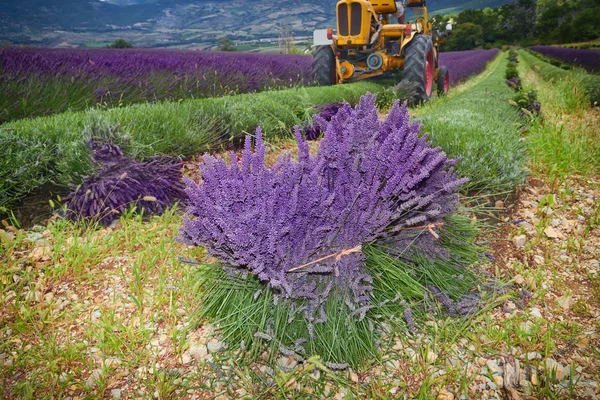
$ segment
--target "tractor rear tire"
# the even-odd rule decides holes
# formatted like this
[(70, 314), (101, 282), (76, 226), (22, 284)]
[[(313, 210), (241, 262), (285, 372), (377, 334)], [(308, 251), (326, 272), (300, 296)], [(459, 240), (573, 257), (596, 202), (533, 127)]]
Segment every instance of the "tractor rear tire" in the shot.
[(438, 71), (437, 92), (439, 97), (447, 94), (449, 90), (449, 73), (446, 67), (440, 67)]
[(435, 63), (433, 48), (431, 37), (420, 34), (413, 38), (411, 42), (406, 47), (403, 80), (412, 83), (416, 86), (415, 89), (414, 103), (418, 104), (429, 100), (432, 94)]
[(312, 61), (312, 71), (313, 83), (322, 86), (336, 85), (336, 60), (332, 48), (326, 44), (321, 46), (317, 46)]

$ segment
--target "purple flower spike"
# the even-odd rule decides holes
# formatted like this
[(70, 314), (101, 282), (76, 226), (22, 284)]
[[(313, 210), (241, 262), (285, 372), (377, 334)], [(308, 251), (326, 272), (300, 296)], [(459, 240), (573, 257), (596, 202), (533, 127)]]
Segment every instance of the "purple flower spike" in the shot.
[(412, 310), (409, 308), (405, 308), (404, 313), (405, 320), (408, 327), (411, 332), (415, 332), (416, 330), (414, 323), (412, 314)]

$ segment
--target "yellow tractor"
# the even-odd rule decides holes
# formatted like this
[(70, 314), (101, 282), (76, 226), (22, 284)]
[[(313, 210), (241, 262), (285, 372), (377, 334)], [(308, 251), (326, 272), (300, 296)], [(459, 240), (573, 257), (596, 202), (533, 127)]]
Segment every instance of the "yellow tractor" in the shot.
[[(448, 93), (449, 77), (447, 69), (438, 65), (439, 47), (451, 30), (451, 25), (446, 32), (433, 31), (431, 23), (428, 18), (425, 0), (408, 0), (402, 3), (389, 0), (340, 0), (336, 6), (337, 33), (330, 28), (325, 31), (326, 38), (318, 39), (315, 31), (315, 49), (312, 65), (313, 82), (323, 86), (352, 82), (384, 75), (394, 74), (402, 72), (402, 80), (413, 83), (417, 102), (428, 101), (432, 94), (434, 82), (436, 82), (438, 94)], [(413, 23), (405, 23), (405, 10), (411, 10), (415, 18)]]

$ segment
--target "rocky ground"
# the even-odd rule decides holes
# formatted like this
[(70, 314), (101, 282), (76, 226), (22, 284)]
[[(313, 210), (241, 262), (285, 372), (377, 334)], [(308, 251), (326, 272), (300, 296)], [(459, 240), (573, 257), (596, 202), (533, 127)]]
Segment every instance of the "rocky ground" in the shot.
[[(530, 178), (513, 203), (496, 202), (501, 218), (492, 240), (482, 238), (490, 247), (488, 270), (500, 280), (508, 283), (506, 298), (465, 325), (463, 331), (441, 334), (444, 329), (458, 329), (450, 322), (433, 318), (414, 337), (398, 337), (380, 366), (369, 371), (345, 371), (337, 374), (347, 382), (341, 385), (310, 363), (299, 364), (291, 358), (281, 356), (276, 370), (262, 364), (235, 364), (210, 325), (188, 329), (187, 324), (193, 316), (193, 299), (187, 299), (192, 283), (190, 268), (170, 266), (159, 260), (148, 266), (131, 250), (149, 245), (164, 248), (165, 242), (152, 233), (176, 228), (180, 217), (148, 223), (139, 221), (123, 227), (120, 222), (80, 238), (65, 236), (39, 225), (28, 231), (17, 230), (6, 223), (0, 233), (3, 243), (19, 242), (2, 262), (10, 267), (2, 272), (2, 310), (0, 334), (5, 340), (0, 349), (4, 398), (18, 398), (17, 392), (40, 379), (66, 399), (80, 399), (88, 396), (110, 398), (169, 398), (170, 393), (182, 398), (254, 398), (260, 393), (268, 397), (277, 397), (277, 387), (283, 386), (287, 397), (310, 396), (340, 398), (377, 393), (391, 398), (414, 394), (428, 387), (428, 396), (440, 399), (469, 398), (571, 398), (596, 399), (600, 394), (600, 334), (600, 285), (599, 264), (600, 182), (574, 177), (557, 186), (550, 185), (539, 178)], [(148, 236), (135, 241), (129, 236), (142, 227)], [(87, 254), (79, 268), (75, 262), (78, 251)], [(182, 250), (171, 244), (167, 252)], [(98, 263), (92, 270), (84, 263)], [(63, 257), (55, 258), (58, 246)]]

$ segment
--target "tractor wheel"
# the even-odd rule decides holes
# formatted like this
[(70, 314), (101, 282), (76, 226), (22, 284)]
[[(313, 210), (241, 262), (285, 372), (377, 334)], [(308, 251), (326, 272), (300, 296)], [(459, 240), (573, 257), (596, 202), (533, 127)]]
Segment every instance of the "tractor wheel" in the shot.
[(437, 91), (438, 95), (438, 96), (442, 96), (448, 93), (449, 89), (449, 73), (446, 67), (441, 67), (438, 71)]
[(330, 46), (327, 45), (317, 46), (317, 47), (312, 60), (312, 71), (313, 83), (323, 86), (328, 86), (336, 84), (336, 63), (334, 53)]
[(418, 104), (429, 100), (432, 94), (433, 88), (435, 62), (434, 58), (433, 45), (430, 37), (425, 35), (416, 35), (407, 46), (405, 52), (405, 59), (403, 80), (416, 84), (415, 102)]

